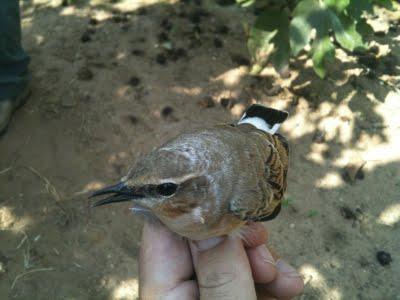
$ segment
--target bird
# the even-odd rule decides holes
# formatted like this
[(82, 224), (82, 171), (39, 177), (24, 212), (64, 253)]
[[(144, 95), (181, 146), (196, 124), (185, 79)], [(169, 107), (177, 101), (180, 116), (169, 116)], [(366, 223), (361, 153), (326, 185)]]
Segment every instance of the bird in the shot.
[(282, 200), (287, 187), (287, 176), (289, 164), (289, 145), (287, 139), (277, 131), (288, 116), (288, 112), (257, 104), (252, 104), (236, 124), (220, 124), (180, 134), (149, 153), (139, 160), (118, 183), (95, 191), (90, 197), (108, 196), (93, 203), (93, 207), (119, 202), (129, 201), (133, 204), (132, 211), (140, 213), (149, 213), (174, 232), (179, 235), (195, 241), (233, 234), (251, 222), (265, 222), (273, 219), (280, 213)]

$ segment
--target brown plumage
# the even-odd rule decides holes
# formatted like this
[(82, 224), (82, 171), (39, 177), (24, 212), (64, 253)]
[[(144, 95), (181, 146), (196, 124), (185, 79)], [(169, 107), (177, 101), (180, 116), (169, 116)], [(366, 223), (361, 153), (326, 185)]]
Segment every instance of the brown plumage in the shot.
[(265, 221), (273, 219), (279, 213), (283, 196), (286, 190), (289, 152), (288, 144), (284, 137), (276, 133), (279, 126), (287, 117), (287, 113), (256, 105), (249, 108), (236, 126), (228, 125), (220, 125), (179, 135), (150, 153), (137, 163), (119, 184), (98, 191), (93, 195), (114, 194), (110, 197), (96, 202), (94, 206), (121, 201), (132, 201), (134, 211), (149, 211), (172, 230), (191, 239), (198, 240), (231, 233), (248, 221)]
[(259, 154), (264, 163), (257, 162), (260, 167), (257, 177), (259, 181), (258, 185), (261, 192), (257, 194), (258, 199), (253, 200), (259, 204), (254, 209), (250, 209), (248, 203), (243, 202), (231, 210), (243, 220), (260, 221), (266, 221), (271, 220), (277, 216), (280, 212), (282, 199), (287, 187), (287, 175), (289, 164), (289, 145), (286, 139), (278, 133), (272, 134), (258, 129), (251, 125), (245, 124), (239, 124), (237, 129), (249, 135), (258, 146)]

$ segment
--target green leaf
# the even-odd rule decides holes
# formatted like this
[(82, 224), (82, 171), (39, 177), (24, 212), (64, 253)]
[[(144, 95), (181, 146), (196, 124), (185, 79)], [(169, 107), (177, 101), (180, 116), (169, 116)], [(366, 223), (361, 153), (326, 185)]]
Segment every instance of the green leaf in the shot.
[(312, 28), (304, 15), (300, 15), (293, 18), (290, 24), (289, 30), (290, 32), (290, 40), (291, 52), (294, 57), (310, 42), (311, 36), (311, 32)]
[(334, 46), (330, 40), (329, 36), (325, 36), (325, 37), (315, 40), (313, 44), (313, 50), (312, 48), (313, 56), (312, 54), (313, 67), (315, 71), (320, 78), (324, 78), (326, 74), (326, 65), (327, 61), (333, 59), (334, 57)]
[(346, 12), (349, 17), (350, 15), (353, 19), (357, 20), (361, 19), (364, 12), (371, 13), (373, 12), (372, 0), (361, 0), (363, 1), (357, 0), (350, 0), (349, 6), (346, 8)]
[(356, 24), (353, 20), (343, 15), (338, 16), (333, 12), (330, 13), (331, 21), (332, 25), (336, 39), (342, 47), (352, 52), (356, 48), (365, 47), (364, 42), (363, 44), (362, 36), (357, 32), (356, 28)]
[(372, 35), (374, 32), (373, 28), (367, 23), (365, 19), (361, 19), (357, 22), (356, 29), (363, 37), (366, 37)]
[(236, 1), (240, 6), (244, 7), (248, 7), (254, 4), (256, 0), (236, 0)]
[(271, 57), (271, 61), (277, 71), (279, 72), (285, 69), (289, 64), (290, 52), (289, 29), (289, 16), (285, 10), (283, 10), (281, 16), (280, 25), (277, 33), (273, 40), (276, 50), (272, 53)]
[(304, 1), (299, 1), (293, 12), (293, 16), (304, 15), (309, 15), (311, 11), (321, 7), (319, 1), (315, 0), (302, 0)]
[(316, 29), (317, 35), (321, 36), (325, 36), (328, 32), (330, 28), (330, 24), (329, 11), (322, 3), (316, 0), (305, 0), (300, 2), (296, 7), (293, 13), (294, 19), (300, 17), (304, 19), (304, 21), (296, 21), (299, 22), (307, 23), (310, 28)]
[(289, 32), (289, 16), (285, 10), (269, 9), (268, 11), (264, 11), (261, 15), (259, 15), (253, 27), (250, 31), (248, 43), (248, 48), (253, 60), (256, 64), (263, 65), (269, 60), (273, 63), (274, 67), (279, 71), (288, 65), (290, 53)]
[[(350, 2), (350, 0), (324, 0), (324, 2), (326, 6), (331, 8), (339, 12), (340, 12), (344, 11), (349, 4)], [(363, 0), (359, 0), (360, 2), (365, 1)]]
[(277, 30), (269, 31), (262, 30), (254, 27), (251, 27), (248, 42), (248, 48), (251, 56), (254, 62), (261, 62), (266, 60), (273, 49), (273, 44), (270, 42), (277, 33)]

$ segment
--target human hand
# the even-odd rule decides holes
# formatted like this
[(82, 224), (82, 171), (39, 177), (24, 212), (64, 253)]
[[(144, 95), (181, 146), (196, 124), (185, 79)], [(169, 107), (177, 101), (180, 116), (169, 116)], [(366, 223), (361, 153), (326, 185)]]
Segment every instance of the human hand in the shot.
[(283, 299), (288, 299), (300, 294), (303, 288), (303, 281), (297, 271), (269, 251), (265, 244), (267, 237), (267, 233), (263, 225), (258, 223), (252, 223), (242, 239), (229, 237), (218, 238), (197, 242), (190, 242), (172, 232), (163, 225), (145, 222), (143, 230), (140, 259), (139, 284), (140, 300), (161, 299), (268, 299), (274, 298)]

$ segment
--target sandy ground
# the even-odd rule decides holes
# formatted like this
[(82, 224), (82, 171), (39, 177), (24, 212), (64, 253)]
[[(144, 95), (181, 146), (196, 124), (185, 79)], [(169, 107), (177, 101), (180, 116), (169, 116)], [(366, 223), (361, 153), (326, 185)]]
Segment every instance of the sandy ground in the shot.
[[(400, 257), (400, 93), (393, 87), (399, 85), (400, 31), (393, 23), (397, 14), (379, 13), (380, 18), (372, 20), (379, 33), (375, 36), (378, 53), (366, 58), (349, 57), (339, 49), (336, 54), (342, 62), (332, 66), (329, 79), (318, 80), (304, 56), (293, 62), (289, 78), (280, 79), (269, 68), (259, 79), (248, 76), (244, 33), (239, 10), (207, 4), (154, 3), (131, 1), (110, 3), (105, 1), (79, 2), (77, 6), (63, 6), (54, 1), (36, 0), (22, 3), (24, 44), (32, 59), (32, 94), (28, 102), (16, 115), (7, 133), (0, 142), (0, 299), (137, 299), (137, 259), (142, 221), (131, 214), (128, 203), (90, 210), (87, 191), (117, 181), (139, 157), (169, 138), (185, 130), (218, 123), (235, 121), (249, 103), (257, 102), (288, 110), (292, 117), (283, 125), (283, 133), (290, 139), (292, 150), (288, 193), (281, 216), (266, 225), (270, 231), (270, 244), (300, 270), (305, 277), (306, 287), (301, 299), (399, 299)], [(378, 251), (391, 253), (392, 262), (383, 267), (375, 257)], [(366, 75), (365, 65), (373, 69)]]

